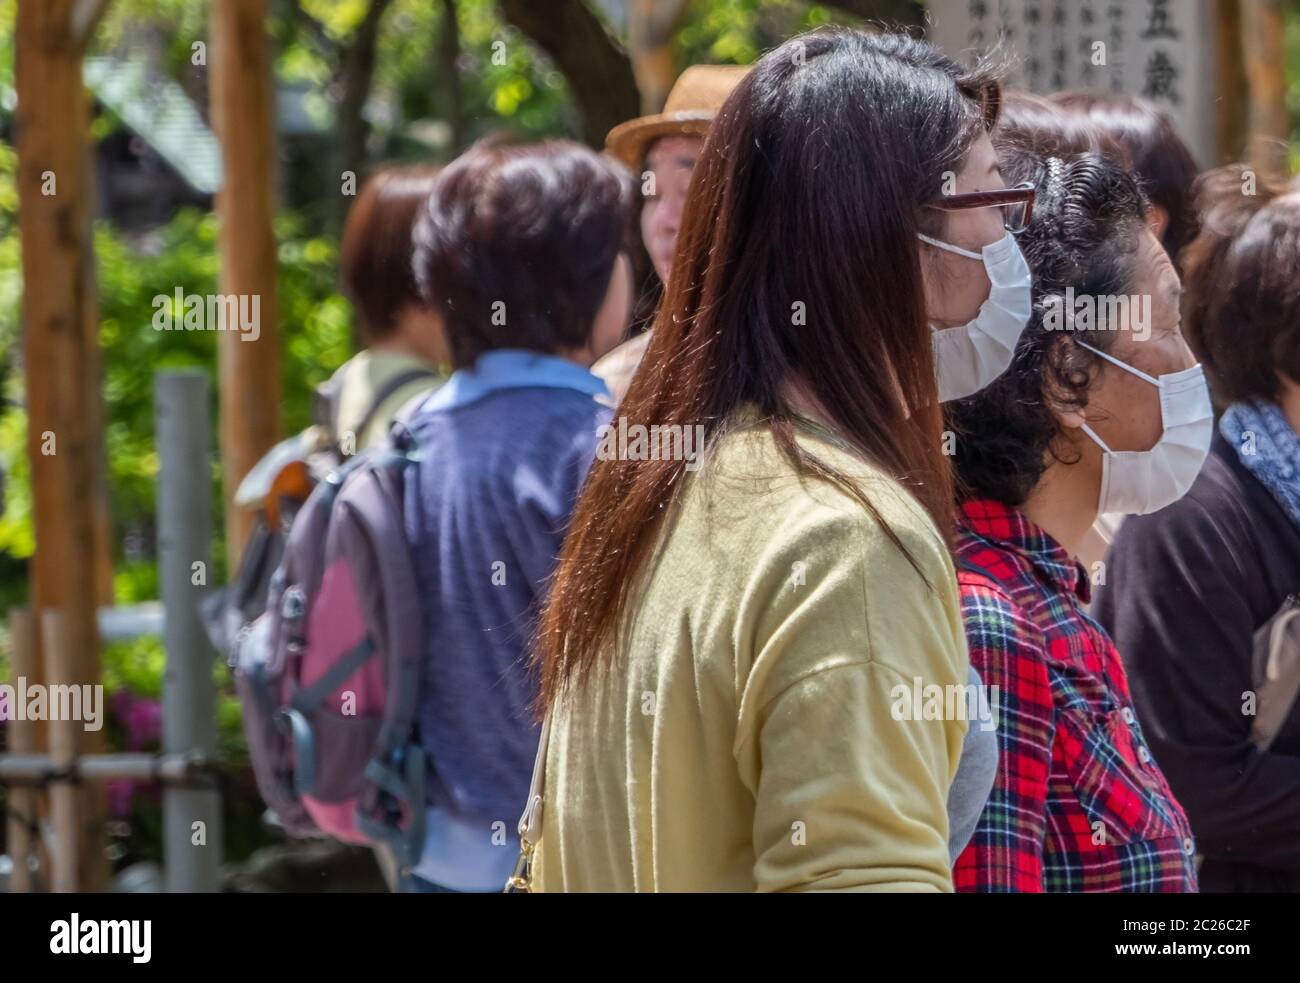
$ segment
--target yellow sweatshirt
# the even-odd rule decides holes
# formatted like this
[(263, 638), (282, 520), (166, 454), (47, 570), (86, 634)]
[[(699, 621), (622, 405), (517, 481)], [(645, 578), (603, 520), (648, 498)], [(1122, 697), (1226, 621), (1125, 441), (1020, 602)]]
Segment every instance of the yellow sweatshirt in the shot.
[(915, 684), (966, 684), (968, 660), (952, 559), (922, 507), (894, 481), (820, 432), (800, 431), (801, 447), (854, 476), (930, 580), (931, 590), (860, 505), (826, 483), (799, 480), (764, 426), (752, 426), (727, 435), (687, 484), (631, 603), (633, 614), (615, 657), (584, 693), (554, 707), (546, 765), (543, 829), (535, 869), (535, 889), (549, 891), (951, 890), (946, 802), (967, 725), (962, 721), (896, 719), (911, 702)]

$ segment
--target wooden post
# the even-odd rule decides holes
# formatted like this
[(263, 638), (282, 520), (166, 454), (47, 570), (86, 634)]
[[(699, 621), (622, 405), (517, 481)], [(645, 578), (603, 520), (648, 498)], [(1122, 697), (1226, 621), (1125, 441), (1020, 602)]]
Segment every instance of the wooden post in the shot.
[[(31, 834), (39, 819), (40, 789), (14, 783), (7, 790), (7, 835), (8, 851), (13, 860), (9, 889), (14, 893), (27, 893), (34, 890), (34, 882), (29, 864), (31, 857), (39, 848), (39, 838)], [(13, 675), (12, 684), (17, 692), (21, 692), (20, 680), (26, 680), (28, 686), (42, 684), (43, 678), (39, 665), (35, 621), (29, 608), (14, 608), (9, 613), (10, 661)], [(8, 724), (8, 751), (15, 754), (36, 753), (43, 745), (44, 720), (30, 721), (14, 707), (10, 709)]]
[[(59, 610), (68, 654), (44, 680), (52, 684), (99, 684), (100, 660), (94, 609), (104, 589), (106, 530), (97, 516), (96, 479), (102, 479), (102, 436), (97, 347), (98, 316), (94, 290), (93, 254), (88, 245), (91, 170), (88, 164), (88, 106), (82, 79), (82, 59), (86, 42), (105, 4), (95, 0), (19, 0), (16, 22), (16, 60), (18, 179), (23, 285), (25, 394), (36, 549), (31, 568), (33, 611)], [(87, 817), (77, 852), (83, 865), (78, 875), (82, 889), (98, 890), (107, 875), (102, 846), (102, 791), (87, 791), (82, 810)], [(80, 746), (91, 751), (102, 747), (102, 732), (85, 736)]]
[(1248, 143), (1249, 123), (1249, 102), (1245, 73), (1240, 0), (1216, 0), (1214, 14), (1216, 71), (1215, 102), (1216, 112), (1215, 159), (1209, 163), (1219, 166), (1242, 160)]
[(1286, 61), (1283, 0), (1241, 0), (1242, 34), (1250, 108), (1249, 158), (1259, 172), (1284, 180), (1289, 175), (1288, 146), (1290, 123), (1286, 100)]
[(233, 497), (239, 482), (278, 438), (280, 398), (278, 317), (276, 283), (277, 255), (273, 229), (276, 146), (272, 105), (272, 83), (266, 27), (266, 0), (214, 0), (211, 17), (213, 59), (209, 77), (214, 127), (222, 146), (223, 182), (217, 197), (221, 293), (256, 300), (259, 315), (257, 332), (221, 331), (219, 338), (220, 439), (223, 467), (228, 568), (233, 571), (252, 530), (254, 515), (234, 506)]
[[(70, 893), (93, 889), (83, 883), (81, 876), (84, 854), (81, 830), (89, 817), (83, 817), (78, 786), (74, 780), (52, 781), (49, 787), (51, 813), (54, 829), (55, 852), (52, 861), (52, 890), (57, 893)], [(69, 624), (62, 611), (47, 609), (41, 612), (40, 625), (43, 650), (47, 658), (48, 679), (70, 679), (75, 652), (71, 647)], [(80, 721), (65, 719), (51, 719), (49, 730), (50, 755), (55, 769), (62, 770), (70, 767), (78, 754)]]

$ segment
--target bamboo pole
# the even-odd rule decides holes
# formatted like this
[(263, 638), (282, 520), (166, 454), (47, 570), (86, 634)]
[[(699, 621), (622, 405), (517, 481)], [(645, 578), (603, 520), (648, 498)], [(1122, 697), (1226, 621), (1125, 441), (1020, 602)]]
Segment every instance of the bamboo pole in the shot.
[(234, 506), (233, 498), (239, 482), (278, 438), (280, 393), (276, 279), (277, 257), (272, 225), (274, 211), (275, 149), (270, 62), (266, 33), (265, 0), (215, 0), (211, 9), (213, 59), (209, 79), (214, 127), (222, 147), (223, 183), (217, 198), (222, 295), (239, 295), (258, 302), (259, 323), (255, 341), (251, 332), (223, 331), (218, 336), (221, 445), (228, 567), (233, 570), (253, 528), (254, 514)]
[[(11, 785), (7, 794), (7, 843), (13, 866), (10, 881), (10, 890), (15, 893), (28, 893), (35, 889), (29, 860), (40, 844), (32, 834), (39, 820), (39, 789)], [(34, 619), (29, 609), (17, 608), (10, 610), (9, 627), (11, 662), (15, 690), (22, 679), (26, 679), (29, 685), (40, 682)], [(8, 750), (16, 755), (35, 753), (40, 745), (39, 721), (31, 721), (15, 707), (10, 709), (8, 724)]]
[(52, 772), (57, 770), (78, 781), (98, 782), (124, 778), (144, 782), (157, 782), (166, 786), (201, 786), (210, 782), (215, 763), (208, 757), (195, 752), (161, 754), (143, 753), (119, 753), (83, 755), (60, 767), (52, 755), (29, 753), (0, 754), (0, 781), (13, 784), (18, 790), (45, 783)]
[[(59, 0), (19, 0), (15, 29), (19, 211), (23, 278), (24, 378), (36, 550), (30, 569), (33, 611), (59, 610), (67, 650), (59, 657), (59, 676), (46, 671), (48, 683), (80, 684), (100, 682), (100, 659), (95, 620), (96, 600), (104, 590), (107, 538), (96, 482), (102, 483), (102, 436), (97, 346), (98, 314), (95, 303), (93, 257), (89, 244), (91, 170), (88, 165), (88, 106), (82, 79), (84, 45), (105, 4)], [(88, 819), (77, 855), (85, 865), (78, 877), (83, 888), (96, 891), (105, 881), (106, 867), (94, 816), (102, 816), (102, 794), (91, 789), (81, 810)], [(78, 738), (85, 750), (99, 750), (103, 734), (89, 734)], [(31, 636), (44, 645), (43, 626)]]
[[(80, 832), (82, 817), (80, 788), (74, 779), (70, 777), (50, 782), (49, 789), (51, 814), (54, 830), (55, 851), (52, 860), (52, 890), (57, 893), (72, 893), (80, 890), (83, 847)], [(49, 678), (56, 680), (71, 679), (73, 653), (67, 618), (61, 610), (47, 609), (41, 612), (40, 625), (43, 651), (46, 657)], [(53, 713), (49, 728), (50, 760), (54, 770), (63, 771), (71, 768), (77, 757), (79, 743), (77, 729), (82, 723), (74, 719), (60, 719)]]

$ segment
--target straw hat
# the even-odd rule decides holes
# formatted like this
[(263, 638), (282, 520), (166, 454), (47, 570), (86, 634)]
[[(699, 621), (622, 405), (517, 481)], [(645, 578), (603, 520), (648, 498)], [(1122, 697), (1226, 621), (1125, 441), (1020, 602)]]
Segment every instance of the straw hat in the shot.
[(641, 168), (647, 147), (653, 141), (665, 136), (704, 136), (715, 115), (735, 87), (749, 70), (749, 66), (711, 65), (694, 65), (682, 72), (669, 93), (662, 113), (633, 119), (614, 127), (606, 137), (606, 151), (634, 170)]

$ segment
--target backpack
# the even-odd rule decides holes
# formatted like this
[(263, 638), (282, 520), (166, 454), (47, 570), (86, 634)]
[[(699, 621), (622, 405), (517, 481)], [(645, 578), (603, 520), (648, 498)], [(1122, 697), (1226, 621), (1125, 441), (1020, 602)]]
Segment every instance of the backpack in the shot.
[(435, 380), (438, 374), (431, 369), (412, 369), (396, 374), (376, 391), (365, 414), (351, 435), (339, 433), (337, 419), (339, 394), (346, 365), (313, 392), (313, 425), (276, 445), (246, 474), (235, 494), (236, 505), (256, 510), (257, 516), (233, 582), (211, 593), (200, 605), (201, 618), (212, 645), (229, 660), (237, 638), (266, 609), (271, 577), (281, 560), (285, 543), (300, 508), (319, 483), (351, 458), (355, 436), (364, 433), (386, 401), (404, 387), (423, 378)]
[(415, 459), (414, 441), (405, 423), (421, 396), (407, 405), (383, 445), (352, 458), (321, 481), (297, 511), (270, 583), (264, 612), (239, 633), (230, 658), (255, 777), (262, 796), (289, 836), (327, 835), (352, 844), (386, 844), (403, 866), (412, 866), (422, 850), (425, 803), (425, 754), (414, 738), (414, 714), (421, 656), (421, 616), (412, 563), (404, 532), (404, 491), (408, 468)]

